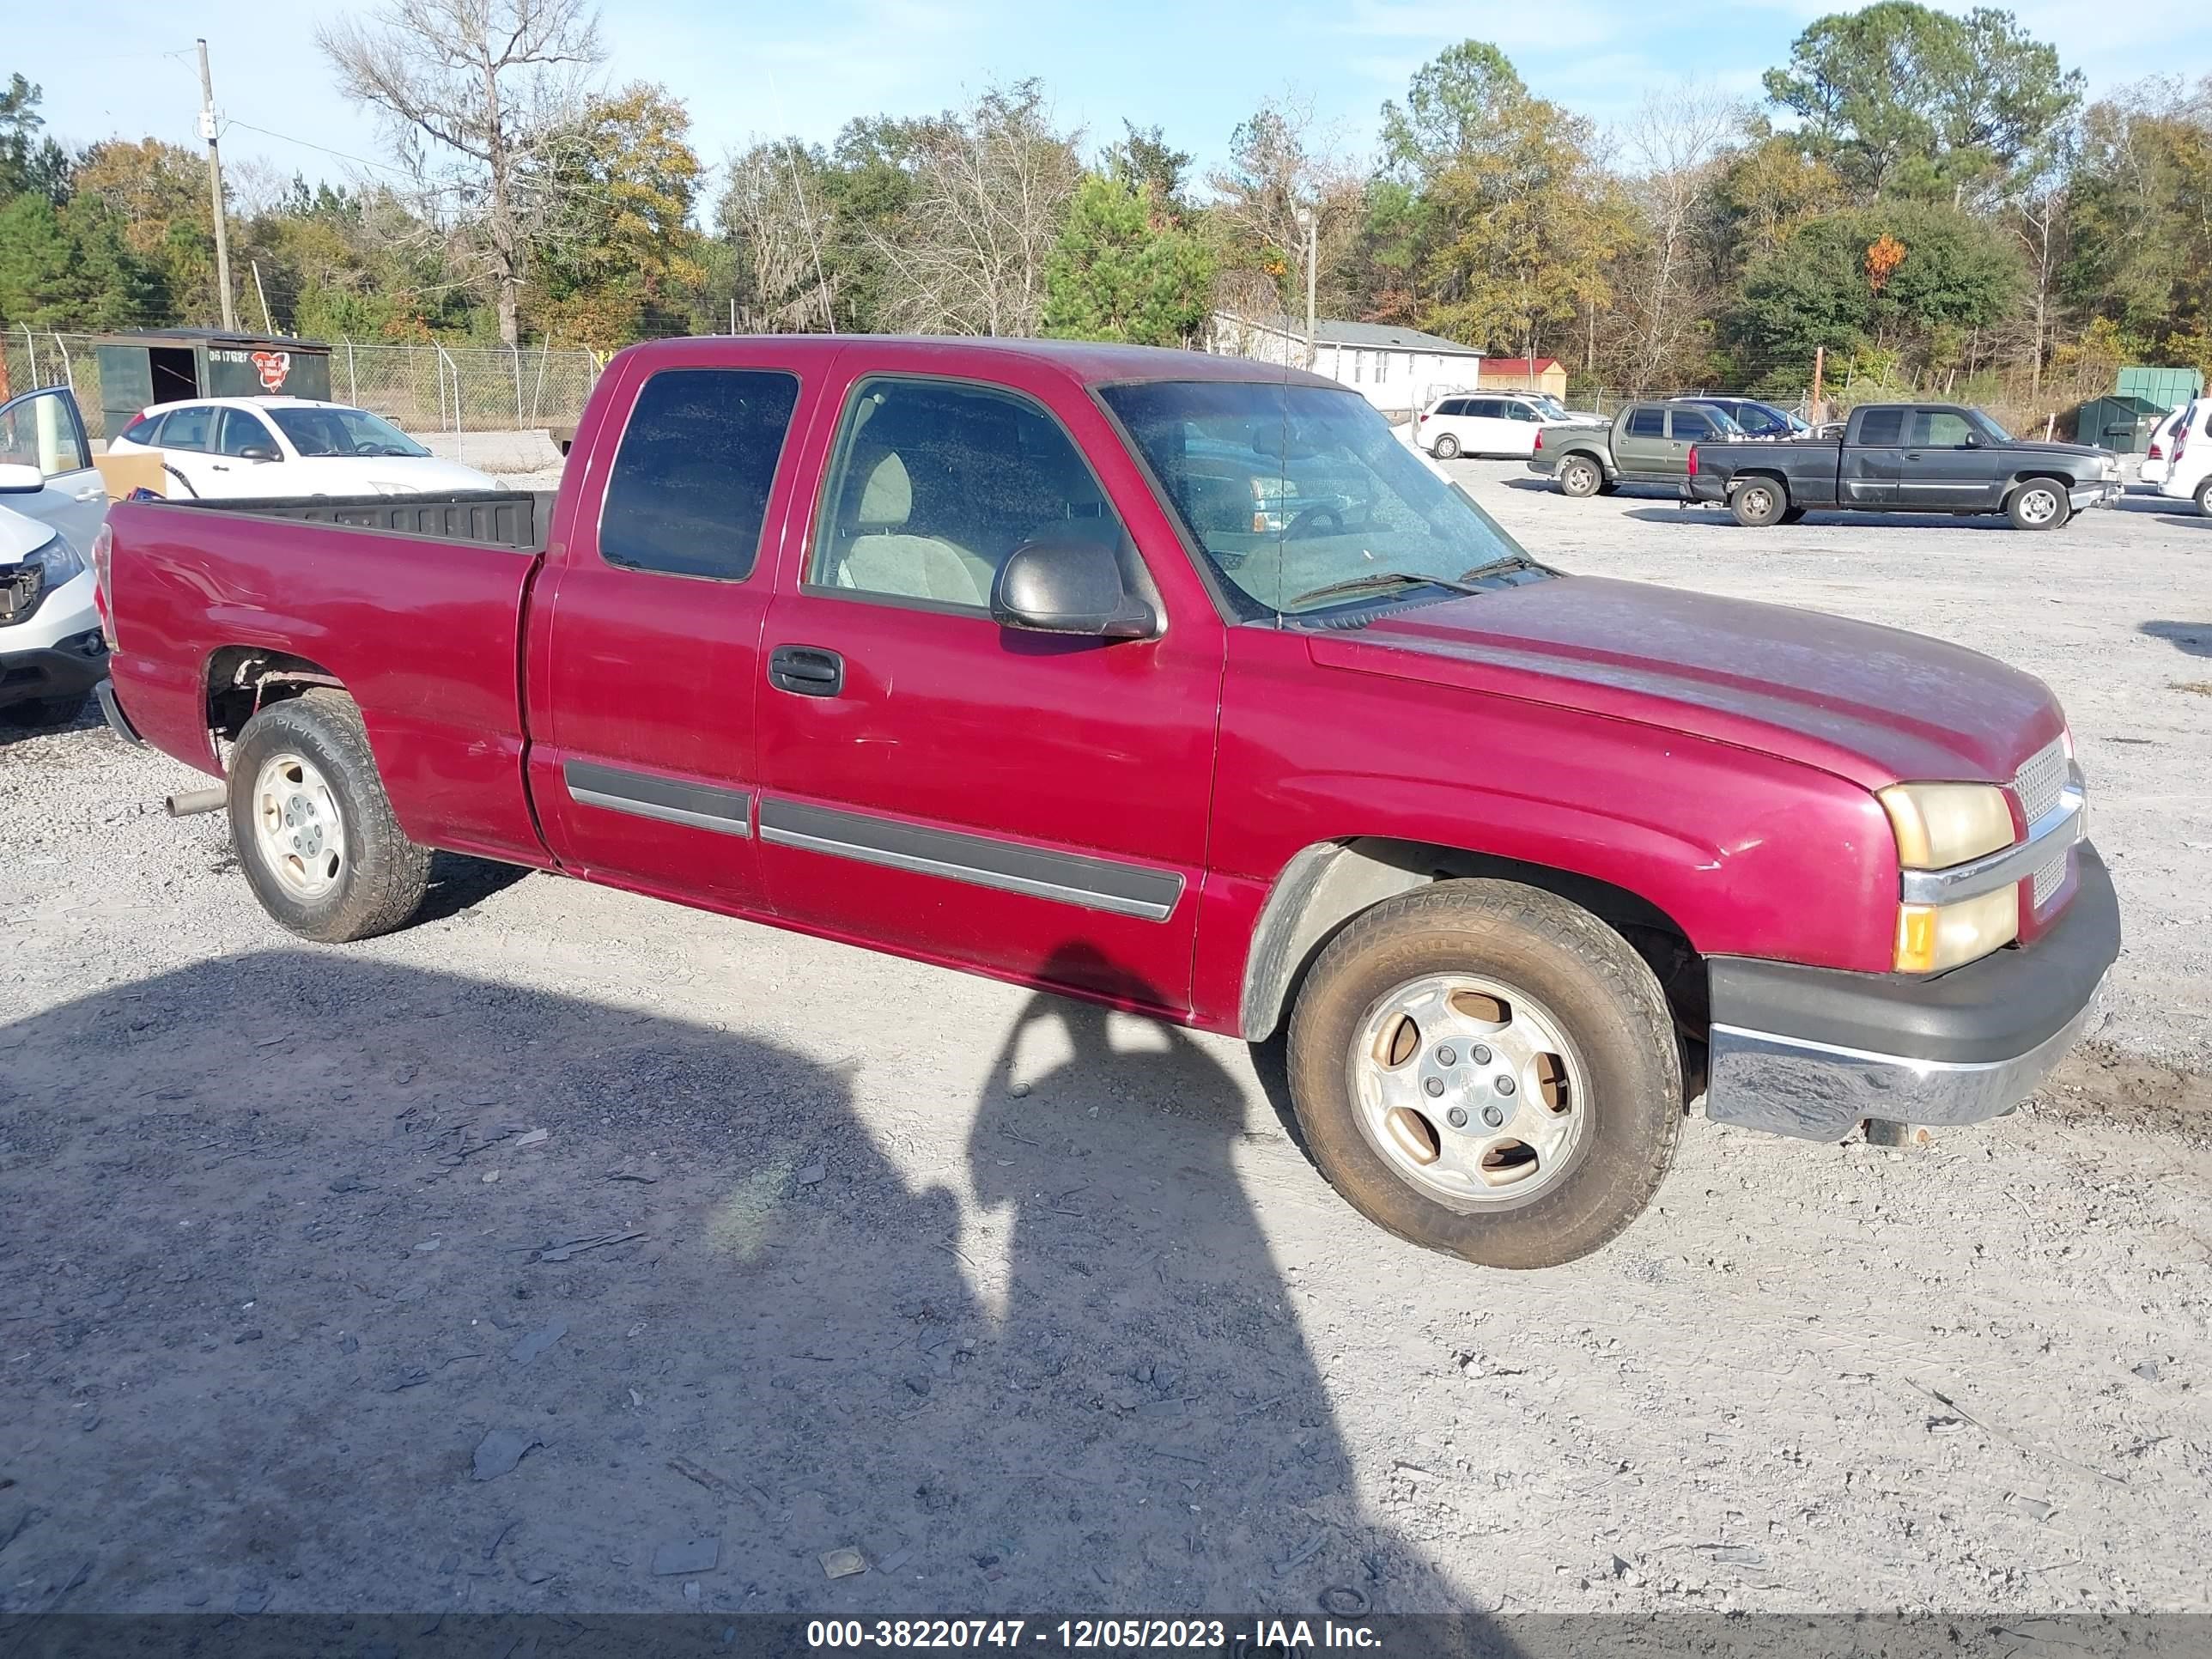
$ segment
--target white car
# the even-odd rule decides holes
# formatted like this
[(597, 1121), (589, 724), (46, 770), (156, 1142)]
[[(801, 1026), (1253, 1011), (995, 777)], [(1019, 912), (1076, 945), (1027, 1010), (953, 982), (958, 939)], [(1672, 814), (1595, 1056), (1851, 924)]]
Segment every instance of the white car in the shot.
[(386, 495), (500, 489), (494, 478), (461, 463), (441, 459), (386, 421), (366, 410), (333, 403), (289, 398), (199, 398), (156, 405), (146, 409), (109, 442), (109, 453), (158, 455), (171, 478), (172, 492), (204, 499)]
[(2188, 408), (2186, 404), (2169, 413), (2153, 430), (2139, 471), (2140, 482), (2152, 485), (2160, 484), (2166, 476), (2171, 460), (2171, 454), (2180, 422)]
[(88, 556), (106, 513), (107, 495), (92, 459), (77, 406), (68, 390), (41, 390), (0, 404), (0, 725), (58, 726), (76, 719), (94, 687), (106, 677), (108, 664)]
[(2159, 486), (2160, 495), (2172, 499), (2194, 499), (2199, 511), (2212, 517), (2212, 397), (2199, 397), (2185, 406), (2173, 432), (2165, 477)]
[(1547, 399), (1525, 394), (1455, 394), (1439, 398), (1417, 417), (1412, 437), (1415, 446), (1440, 460), (1464, 454), (1526, 459), (1534, 453), (1536, 432), (1546, 427), (1583, 423)]

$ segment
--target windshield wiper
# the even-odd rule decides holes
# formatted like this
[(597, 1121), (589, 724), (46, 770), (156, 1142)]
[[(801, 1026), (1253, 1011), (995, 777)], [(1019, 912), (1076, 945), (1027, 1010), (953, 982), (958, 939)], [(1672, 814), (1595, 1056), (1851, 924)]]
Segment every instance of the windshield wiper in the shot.
[(1462, 580), (1387, 571), (1373, 573), (1328, 584), (1298, 595), (1289, 602), (1293, 607), (1327, 599), (1416, 585), (1435, 586), (1468, 595), (1481, 595), (1486, 590), (1470, 586)]
[(1523, 553), (1508, 555), (1473, 568), (1461, 574), (1457, 580), (1462, 583), (1473, 582), (1477, 578), (1499, 574), (1516, 568), (1539, 570), (1544, 568)]

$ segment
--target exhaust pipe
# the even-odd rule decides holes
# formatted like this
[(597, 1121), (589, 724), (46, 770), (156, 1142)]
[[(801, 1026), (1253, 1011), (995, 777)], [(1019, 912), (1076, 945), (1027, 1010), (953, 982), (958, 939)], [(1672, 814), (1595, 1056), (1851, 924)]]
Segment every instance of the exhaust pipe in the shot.
[(167, 815), (173, 818), (220, 811), (227, 805), (228, 793), (223, 786), (210, 786), (171, 795), (166, 799), (165, 806)]

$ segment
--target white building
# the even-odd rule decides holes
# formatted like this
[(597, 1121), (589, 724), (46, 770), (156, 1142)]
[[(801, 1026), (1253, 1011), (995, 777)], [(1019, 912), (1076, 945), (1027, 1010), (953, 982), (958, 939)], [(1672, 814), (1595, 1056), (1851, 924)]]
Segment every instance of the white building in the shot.
[[(1480, 350), (1413, 329), (1389, 325), (1322, 319), (1316, 323), (1313, 371), (1357, 391), (1382, 411), (1401, 413), (1419, 410), (1437, 396), (1477, 389), (1483, 355)], [(1307, 343), (1303, 323), (1280, 318), (1255, 319), (1222, 311), (1212, 317), (1211, 350), (1295, 367), (1306, 367)]]

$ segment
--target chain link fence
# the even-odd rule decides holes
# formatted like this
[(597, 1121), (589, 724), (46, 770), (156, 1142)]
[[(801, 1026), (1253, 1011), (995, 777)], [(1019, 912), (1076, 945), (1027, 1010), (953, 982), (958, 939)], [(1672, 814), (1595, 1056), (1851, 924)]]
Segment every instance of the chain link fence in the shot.
[[(330, 342), (331, 398), (381, 416), (413, 434), (520, 432), (575, 422), (603, 363), (589, 350), (545, 347), (450, 348), (439, 344), (359, 343), (341, 339)], [(94, 440), (107, 438), (94, 335), (0, 325), (0, 388), (10, 396), (43, 386), (67, 386), (72, 388)]]

